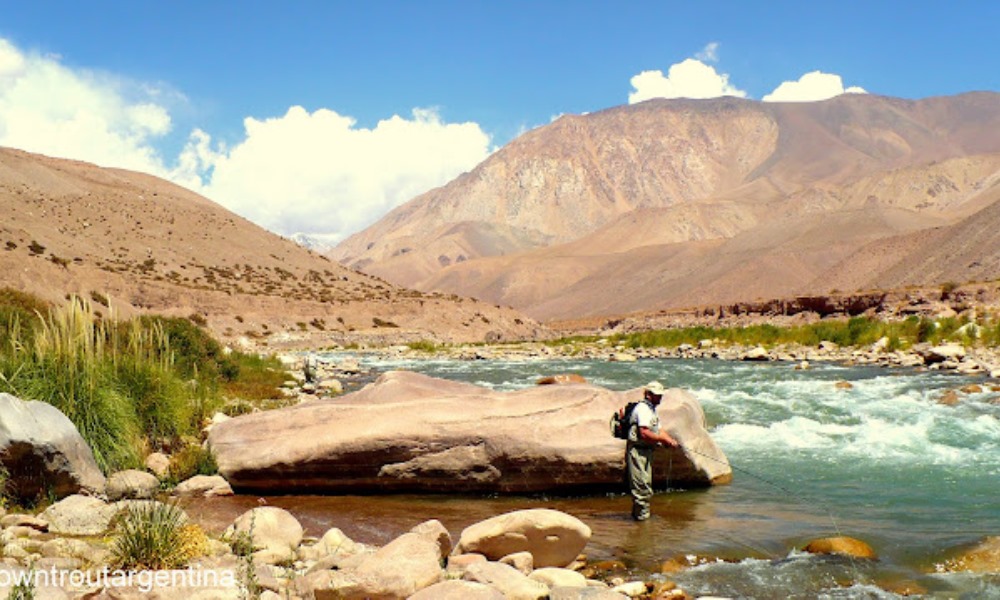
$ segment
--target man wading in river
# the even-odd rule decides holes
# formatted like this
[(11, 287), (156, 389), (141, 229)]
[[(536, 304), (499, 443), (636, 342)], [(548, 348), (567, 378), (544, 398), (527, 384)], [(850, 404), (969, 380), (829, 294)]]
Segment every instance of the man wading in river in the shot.
[(656, 446), (661, 445), (677, 448), (680, 444), (666, 432), (660, 432), (659, 419), (656, 410), (666, 389), (658, 382), (654, 381), (645, 386), (643, 401), (637, 404), (631, 414), (629, 421), (628, 441), (626, 447), (626, 465), (630, 491), (633, 500), (632, 517), (638, 521), (644, 521), (650, 517), (650, 501), (653, 494), (652, 480), (653, 468), (653, 454)]

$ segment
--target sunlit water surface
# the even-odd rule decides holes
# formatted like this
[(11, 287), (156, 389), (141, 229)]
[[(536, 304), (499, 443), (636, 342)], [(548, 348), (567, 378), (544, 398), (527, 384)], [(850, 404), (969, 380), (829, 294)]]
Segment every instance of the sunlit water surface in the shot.
[[(701, 360), (663, 360), (617, 363), (598, 361), (391, 361), (362, 358), (362, 362), (379, 371), (405, 369), (507, 390), (531, 386), (540, 375), (577, 372), (593, 383), (613, 389), (635, 388), (653, 379), (692, 391), (705, 409), (711, 435), (730, 458), (735, 470), (733, 484), (699, 491), (668, 491), (654, 497), (652, 522), (636, 526), (627, 517), (630, 501), (622, 495), (575, 498), (396, 496), (374, 497), (289, 496), (266, 499), (295, 513), (313, 535), (336, 525), (360, 541), (383, 543), (425, 519), (438, 518), (456, 535), (466, 525), (508, 510), (533, 507), (553, 507), (581, 517), (594, 531), (586, 551), (592, 560), (611, 558), (622, 560), (640, 576), (659, 571), (661, 561), (682, 554), (725, 559), (668, 576), (693, 593), (748, 598), (892, 598), (883, 588), (914, 581), (935, 597), (1000, 598), (1000, 576), (934, 574), (934, 567), (957, 549), (1000, 534), (1000, 409), (998, 392), (964, 395), (956, 407), (937, 403), (940, 393), (976, 381), (950, 374), (824, 365), (803, 372), (781, 363), (755, 364)], [(796, 550), (812, 538), (843, 534), (863, 539), (874, 547), (881, 559), (875, 563), (808, 556)], [(216, 527), (257, 502), (257, 498), (200, 502), (202, 517)], [(837, 381), (851, 381), (852, 389), (836, 389)]]

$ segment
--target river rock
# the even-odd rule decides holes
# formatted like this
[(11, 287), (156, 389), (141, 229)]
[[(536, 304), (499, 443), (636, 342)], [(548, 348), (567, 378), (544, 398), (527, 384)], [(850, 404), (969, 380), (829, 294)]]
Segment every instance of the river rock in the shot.
[(177, 485), (173, 492), (177, 496), (196, 496), (203, 497), (230, 496), (234, 493), (231, 486), (222, 476), (216, 475), (196, 475)]
[(341, 380), (333, 378), (323, 380), (318, 384), (318, 388), (330, 394), (342, 394), (344, 389)]
[(359, 600), (366, 598), (399, 599), (407, 598), (419, 591), (441, 581), (443, 574), (442, 566), (443, 548), (440, 523), (434, 521), (419, 526), (397, 538), (373, 554), (367, 556), (353, 569), (330, 572), (323, 584), (314, 589), (316, 600), (332, 599)]
[(500, 563), (509, 565), (528, 576), (534, 569), (534, 557), (531, 552), (524, 551), (509, 554), (499, 559)]
[(97, 465), (91, 450), (71, 421), (53, 405), (37, 401), (26, 402), (3, 392), (0, 398), (0, 466), (6, 469), (9, 476), (5, 492), (11, 496), (28, 499), (50, 494), (60, 498), (82, 491), (102, 492), (106, 480)]
[(93, 497), (80, 495), (71, 495), (49, 507), (38, 516), (49, 523), (49, 531), (58, 535), (100, 535), (109, 530), (111, 522), (118, 512), (118, 508)]
[(511, 600), (541, 600), (548, 597), (549, 587), (542, 583), (532, 580), (511, 566), (495, 562), (471, 564), (462, 579), (469, 581), (473, 581), (489, 585), (497, 589), (507, 598)]
[(938, 566), (938, 570), (951, 572), (996, 573), (1000, 573), (1000, 537), (988, 537), (981, 543)]
[[(397, 370), (383, 374), (374, 383), (346, 396), (240, 416), (214, 426), (208, 437), (222, 474), (237, 492), (303, 493), (377, 491), (497, 492), (516, 493), (567, 490), (621, 489), (624, 466), (624, 441), (612, 437), (607, 429), (609, 416), (628, 402), (641, 399), (641, 388), (619, 393), (592, 385), (542, 386), (507, 392)], [(682, 443), (683, 449), (659, 449), (654, 460), (654, 481), (661, 486), (669, 474), (671, 486), (698, 486), (729, 482), (732, 473), (728, 460), (706, 432), (704, 412), (694, 396), (680, 389), (667, 390), (658, 411), (663, 428)]]
[(925, 364), (929, 365), (949, 361), (959, 362), (965, 357), (966, 353), (965, 347), (960, 344), (954, 343), (950, 343), (919, 350), (918, 352), (923, 359)]
[(230, 540), (241, 534), (250, 533), (254, 550), (253, 557), (261, 562), (271, 564), (284, 561), (295, 555), (296, 549), (303, 539), (304, 531), (298, 520), (286, 510), (275, 507), (264, 506), (249, 510), (236, 519), (226, 530), (223, 537)]
[(613, 591), (609, 588), (591, 586), (586, 588), (574, 587), (554, 587), (550, 589), (549, 600), (628, 600), (629, 596)]
[(860, 540), (854, 538), (844, 536), (824, 538), (811, 541), (802, 550), (814, 554), (836, 554), (848, 556), (855, 558), (872, 559), (878, 559), (875, 551), (866, 543)]
[(949, 406), (956, 406), (959, 402), (959, 398), (958, 393), (954, 390), (947, 390), (940, 394), (937, 399), (938, 404)]
[(13, 527), (9, 527), (4, 530), (4, 537), (12, 536), (16, 538), (37, 537), (41, 536), (43, 532), (33, 527), (21, 526), (15, 526)]
[(747, 351), (741, 356), (741, 360), (753, 362), (761, 362), (770, 360), (770, 357), (766, 349), (760, 346), (754, 348)]
[(40, 548), (39, 552), (43, 557), (54, 558), (87, 558), (94, 555), (97, 550), (85, 541), (71, 538), (54, 538), (43, 543)]
[(424, 589), (411, 596), (408, 600), (505, 600), (506, 596), (498, 590), (482, 583), (458, 580), (451, 580), (438, 583)]
[(559, 511), (548, 509), (528, 509), (503, 514), (472, 525), (463, 530), (456, 548), (457, 553), (479, 553), (494, 561), (517, 552), (528, 552), (532, 555), (534, 568), (551, 567), (565, 567), (574, 561), (589, 541), (591, 534), (590, 528), (576, 517)]
[(587, 581), (584, 575), (572, 570), (560, 568), (548, 567), (534, 570), (529, 576), (533, 580), (538, 581), (550, 587), (587, 587)]
[(536, 385), (550, 385), (573, 384), (586, 384), (587, 380), (581, 375), (574, 373), (569, 373), (567, 374), (559, 374), (541, 377), (536, 381)]
[(168, 456), (160, 452), (153, 452), (147, 456), (144, 462), (144, 466), (158, 478), (163, 479), (168, 476), (170, 467), (170, 460)]
[(622, 583), (612, 588), (612, 591), (629, 597), (635, 597), (645, 595), (648, 591), (646, 583), (642, 581), (634, 581), (630, 582)]
[(468, 553), (470, 554), (453, 554), (447, 558), (446, 571), (446, 578), (461, 578), (470, 565), (487, 561), (486, 557), (481, 554)]
[(155, 475), (142, 471), (132, 469), (114, 473), (107, 479), (105, 492), (110, 502), (122, 499), (152, 499), (159, 490), (159, 481)]
[(611, 355), (609, 359), (612, 362), (635, 362), (639, 359), (633, 354), (622, 352), (616, 352)]
[(314, 544), (308, 546), (304, 545), (299, 548), (298, 555), (301, 560), (318, 561), (332, 555), (341, 555), (346, 556), (355, 554), (358, 550), (358, 545), (348, 537), (338, 528), (331, 528)]
[(16, 513), (3, 516), (0, 520), (0, 527), (4, 528), (21, 527), (29, 527), (41, 532), (47, 532), (49, 526), (48, 522), (35, 516), (24, 514)]
[(452, 540), (450, 534), (440, 521), (433, 519), (420, 524), (411, 529), (411, 533), (419, 534), (433, 541), (438, 545), (440, 557), (443, 562), (452, 551)]

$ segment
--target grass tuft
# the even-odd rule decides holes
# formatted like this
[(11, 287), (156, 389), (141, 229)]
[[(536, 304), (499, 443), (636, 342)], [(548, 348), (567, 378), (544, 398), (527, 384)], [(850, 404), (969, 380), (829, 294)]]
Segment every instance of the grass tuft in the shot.
[(128, 570), (153, 570), (182, 568), (207, 548), (207, 539), (202, 531), (195, 526), (185, 524), (182, 510), (175, 505), (156, 502), (142, 502), (129, 507), (120, 518), (116, 534), (111, 546), (112, 560), (114, 568)]

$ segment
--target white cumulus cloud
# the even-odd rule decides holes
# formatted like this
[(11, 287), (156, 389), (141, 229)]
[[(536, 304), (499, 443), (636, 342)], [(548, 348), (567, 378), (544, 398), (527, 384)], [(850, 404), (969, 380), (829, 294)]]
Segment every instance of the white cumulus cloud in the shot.
[[(729, 75), (717, 72), (715, 68), (697, 59), (689, 58), (671, 66), (665, 76), (661, 70), (644, 71), (632, 77), (630, 81), (634, 91), (629, 94), (629, 103), (633, 104), (654, 98), (686, 98), (703, 99), (725, 96), (746, 97), (747, 93), (729, 83)], [(716, 60), (717, 45), (709, 44), (701, 54), (708, 60)]]
[(271, 230), (283, 234), (305, 233), (322, 237), (326, 241), (336, 241), (374, 222), (394, 207), (427, 190), (443, 184), (487, 158), (490, 151), (490, 139), (476, 123), (444, 123), (435, 110), (416, 109), (410, 118), (395, 116), (378, 122), (374, 128), (358, 127), (354, 119), (324, 108), (311, 112), (295, 105), (283, 116), (262, 120), (245, 118), (245, 139), (230, 148), (213, 149), (208, 134), (196, 130), (181, 159), (177, 179), (207, 172), (201, 192), (230, 209)]
[(415, 109), (409, 117), (391, 116), (371, 128), (358, 127), (354, 119), (324, 108), (311, 113), (296, 105), (283, 116), (261, 119), (245, 118), (245, 137), (227, 146), (214, 142), (209, 132), (194, 128), (180, 156), (164, 157), (156, 147), (173, 128), (170, 108), (185, 98), (165, 85), (136, 82), (112, 74), (69, 68), (55, 56), (26, 52), (0, 37), (0, 145), (50, 155), (140, 171), (163, 177), (203, 194), (235, 212), (275, 232), (288, 235), (301, 232), (334, 242), (368, 225), (402, 202), (444, 183), (488, 157), (492, 140), (476, 123), (445, 123), (435, 110)]
[(123, 78), (64, 67), (56, 58), (23, 52), (8, 41), (0, 38), (0, 145), (56, 156), (90, 161), (101, 165), (128, 168), (161, 175), (165, 173), (160, 157), (150, 142), (171, 130), (171, 119), (167, 108), (151, 100), (156, 87), (135, 85)]
[(805, 74), (796, 81), (786, 81), (782, 83), (771, 93), (763, 97), (763, 102), (807, 102), (825, 100), (846, 93), (868, 93), (863, 88), (855, 86), (845, 88), (841, 76), (835, 74), (825, 73), (817, 70)]

